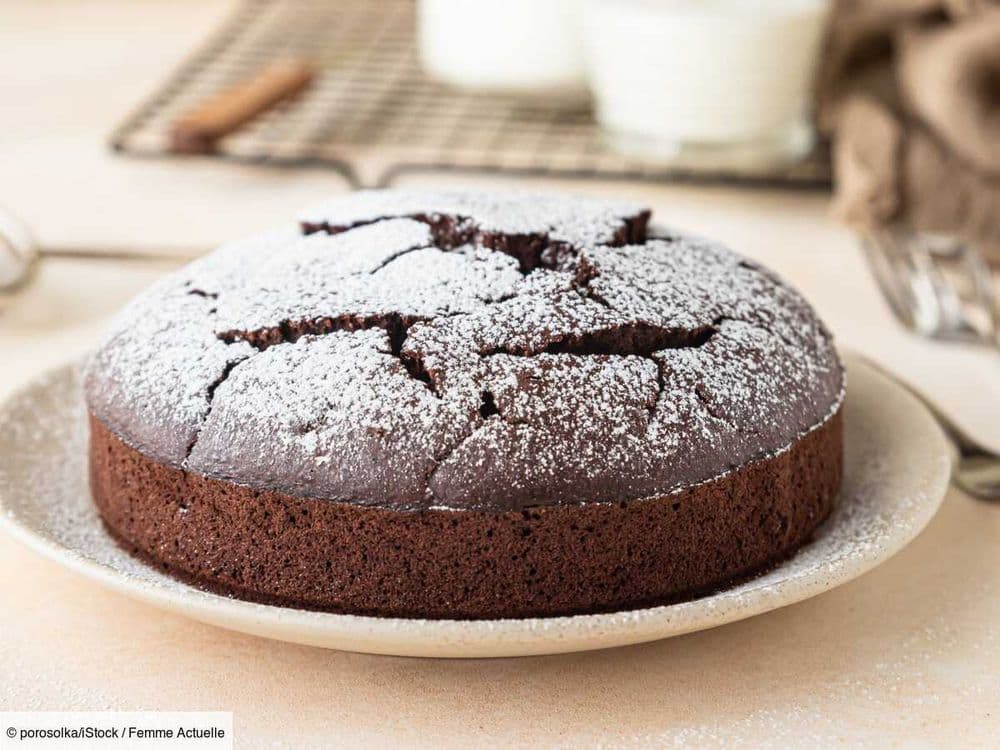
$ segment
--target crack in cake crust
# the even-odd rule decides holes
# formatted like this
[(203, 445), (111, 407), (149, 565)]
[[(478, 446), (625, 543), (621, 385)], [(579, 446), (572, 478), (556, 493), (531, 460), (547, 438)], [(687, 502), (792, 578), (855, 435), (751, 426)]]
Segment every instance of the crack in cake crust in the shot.
[(226, 364), (222, 372), (219, 377), (211, 382), (206, 390), (206, 398), (207, 406), (205, 416), (201, 421), (186, 449), (184, 459), (181, 465), (186, 466), (188, 460), (198, 440), (202, 428), (210, 415), (216, 391), (229, 377), (235, 368), (247, 360), (249, 356), (240, 359), (234, 360)]
[[(526, 275), (537, 268), (560, 269), (568, 259), (575, 257), (577, 249), (572, 242), (551, 238), (554, 227), (548, 227), (546, 231), (529, 233), (514, 233), (484, 230), (474, 217), (444, 213), (404, 213), (397, 212), (344, 224), (330, 224), (327, 220), (316, 223), (307, 219), (302, 221), (303, 231), (308, 234), (318, 232), (337, 234), (384, 221), (405, 218), (425, 224), (429, 227), (435, 246), (444, 250), (472, 244), (477, 244), (508, 255), (518, 260), (521, 272)], [(633, 216), (623, 217), (623, 224), (603, 243), (612, 246), (644, 243), (650, 214), (649, 210), (641, 210)]]

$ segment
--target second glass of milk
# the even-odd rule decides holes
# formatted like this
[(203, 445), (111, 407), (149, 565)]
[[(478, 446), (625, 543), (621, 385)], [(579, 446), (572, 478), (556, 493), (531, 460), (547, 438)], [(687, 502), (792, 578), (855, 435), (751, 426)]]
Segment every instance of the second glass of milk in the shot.
[(823, 0), (591, 0), (584, 5), (583, 36), (590, 86), (595, 99), (598, 119), (618, 149), (647, 158), (657, 158), (697, 168), (775, 165), (797, 160), (812, 147), (813, 133), (809, 118), (810, 91), (828, 5)]
[(575, 103), (588, 100), (584, 63), (578, 28), (581, 0), (420, 0), (418, 7), (418, 46), (424, 70), (438, 80), (463, 89), (529, 98), (551, 103)]

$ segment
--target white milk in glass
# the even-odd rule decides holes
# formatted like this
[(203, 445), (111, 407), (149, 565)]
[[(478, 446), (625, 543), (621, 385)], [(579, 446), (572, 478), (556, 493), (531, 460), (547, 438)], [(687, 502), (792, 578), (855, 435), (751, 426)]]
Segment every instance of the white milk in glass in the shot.
[(595, 98), (598, 119), (619, 147), (651, 156), (732, 159), (759, 161), (793, 159), (811, 147), (812, 130), (809, 124), (810, 91), (828, 5), (821, 0), (591, 0), (585, 4), (583, 32), (591, 88)]
[(582, 0), (420, 0), (418, 8), (418, 41), (422, 66), (433, 77), (458, 87), (557, 100), (585, 100), (587, 96), (584, 61), (579, 38), (579, 23)]

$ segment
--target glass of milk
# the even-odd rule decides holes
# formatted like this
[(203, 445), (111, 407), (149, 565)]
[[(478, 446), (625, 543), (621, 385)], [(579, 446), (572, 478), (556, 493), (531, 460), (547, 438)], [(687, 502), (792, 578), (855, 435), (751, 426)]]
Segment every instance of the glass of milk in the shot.
[(776, 165), (797, 160), (812, 148), (813, 132), (809, 118), (810, 90), (828, 8), (827, 0), (589, 0), (584, 4), (582, 30), (590, 86), (595, 99), (597, 118), (617, 148), (630, 154), (700, 168)]
[(583, 51), (578, 37), (580, 12), (583, 0), (420, 0), (418, 7), (418, 44), (422, 66), (432, 76), (455, 87), (550, 101), (580, 102), (588, 98)]

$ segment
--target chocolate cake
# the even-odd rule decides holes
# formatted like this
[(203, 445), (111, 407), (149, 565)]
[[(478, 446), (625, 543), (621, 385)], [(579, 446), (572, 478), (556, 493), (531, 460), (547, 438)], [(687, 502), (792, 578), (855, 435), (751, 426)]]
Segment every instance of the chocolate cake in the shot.
[(303, 214), (299, 227), (227, 245), (157, 283), (123, 310), (87, 367), (86, 396), (91, 414), (91, 480), (94, 499), (108, 530), (131, 552), (202, 587), (251, 600), (344, 613), (430, 618), (500, 618), (597, 612), (646, 606), (697, 596), (766, 569), (803, 545), (830, 510), (841, 480), (844, 374), (828, 333), (804, 299), (770, 272), (709, 240), (648, 228), (649, 212), (637, 205), (549, 195), (370, 191), (337, 198)]

